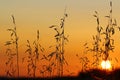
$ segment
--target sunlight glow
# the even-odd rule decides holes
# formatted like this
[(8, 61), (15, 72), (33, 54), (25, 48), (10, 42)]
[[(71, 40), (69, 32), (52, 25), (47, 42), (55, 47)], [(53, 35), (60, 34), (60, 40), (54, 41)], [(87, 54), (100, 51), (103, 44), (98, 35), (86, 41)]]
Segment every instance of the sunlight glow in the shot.
[(109, 60), (105, 61), (102, 61), (101, 64), (102, 69), (110, 70), (111, 68), (111, 64)]

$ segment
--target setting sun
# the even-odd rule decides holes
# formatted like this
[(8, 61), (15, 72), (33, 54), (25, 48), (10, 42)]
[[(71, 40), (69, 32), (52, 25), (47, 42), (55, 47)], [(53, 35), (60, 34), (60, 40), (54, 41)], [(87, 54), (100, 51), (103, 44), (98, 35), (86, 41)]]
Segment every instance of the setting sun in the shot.
[(29, 79), (34, 80), (38, 79), (43, 80), (80, 80), (94, 80), (98, 79), (103, 80), (112, 80), (110, 79), (120, 80), (120, 65), (120, 7), (120, 0), (62, 0), (0, 0), (0, 80), (23, 79)]
[(102, 69), (110, 70), (111, 68), (111, 64), (109, 60), (105, 61), (102, 61), (101, 64)]

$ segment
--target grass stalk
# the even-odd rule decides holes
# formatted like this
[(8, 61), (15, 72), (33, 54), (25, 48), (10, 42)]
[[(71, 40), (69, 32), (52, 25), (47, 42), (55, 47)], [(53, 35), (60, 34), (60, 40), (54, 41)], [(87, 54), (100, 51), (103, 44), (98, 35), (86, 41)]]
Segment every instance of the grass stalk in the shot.
[[(17, 68), (17, 77), (19, 77), (19, 58), (18, 45), (18, 40), (17, 29), (15, 19), (13, 15), (12, 16), (11, 15), (14, 27), (13, 29), (6, 29), (11, 32), (11, 36), (10, 34), (11, 40), (9, 41), (7, 41), (5, 45), (9, 46), (14, 45), (15, 49), (15, 54), (14, 55), (16, 55), (17, 61), (16, 60), (17, 64), (16, 62)], [(7, 51), (10, 50), (12, 49), (7, 49)], [(10, 53), (10, 55), (13, 55), (13, 54)], [(9, 56), (12, 57), (14, 56)]]
[(65, 41), (68, 41), (67, 37), (65, 37), (64, 30), (64, 26), (65, 20), (68, 15), (67, 15), (65, 11), (63, 18), (61, 18), (61, 22), (60, 25), (61, 26), (53, 25), (48, 28), (53, 28), (56, 32), (57, 34), (54, 36), (56, 40), (56, 48), (55, 52), (53, 52), (49, 54), (50, 56), (48, 57), (54, 57), (52, 56), (56, 55), (57, 67), (57, 73), (59, 77), (63, 76), (63, 65), (66, 61), (64, 55), (64, 47)]

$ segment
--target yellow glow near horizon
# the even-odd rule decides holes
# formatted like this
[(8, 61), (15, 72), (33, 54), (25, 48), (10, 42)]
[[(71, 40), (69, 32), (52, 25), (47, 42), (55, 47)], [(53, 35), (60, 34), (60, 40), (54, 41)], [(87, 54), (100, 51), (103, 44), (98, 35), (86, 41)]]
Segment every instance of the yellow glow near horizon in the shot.
[(110, 70), (111, 68), (111, 64), (109, 60), (105, 61), (103, 60), (101, 63), (102, 70), (103, 69)]

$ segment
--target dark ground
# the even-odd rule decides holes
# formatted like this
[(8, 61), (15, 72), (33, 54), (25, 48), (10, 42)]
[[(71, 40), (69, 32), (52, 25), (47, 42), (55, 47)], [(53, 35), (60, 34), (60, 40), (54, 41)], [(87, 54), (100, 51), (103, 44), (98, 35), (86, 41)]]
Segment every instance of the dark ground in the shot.
[(118, 69), (111, 71), (100, 70), (96, 69), (94, 69), (84, 72), (80, 72), (78, 76), (73, 77), (69, 76), (58, 78), (59, 77), (49, 78), (34, 78), (36, 79), (32, 78), (26, 78), (22, 77), (18, 79), (19, 78), (12, 78), (0, 77), (0, 80), (120, 80), (120, 69)]

